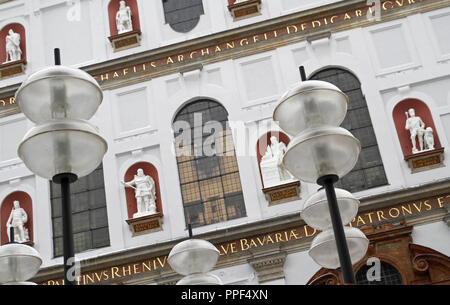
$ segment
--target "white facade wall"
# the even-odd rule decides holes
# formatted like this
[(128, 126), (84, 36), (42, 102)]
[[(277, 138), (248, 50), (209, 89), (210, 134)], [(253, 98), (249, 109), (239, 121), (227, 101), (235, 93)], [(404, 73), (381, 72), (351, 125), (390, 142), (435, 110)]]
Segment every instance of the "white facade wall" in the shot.
[[(362, 83), (362, 90), (367, 102), (389, 184), (384, 186), (355, 193), (356, 197), (362, 198), (430, 183), (449, 178), (450, 142), (450, 45), (447, 37), (450, 30), (450, 7), (334, 34), (329, 39), (291, 44), (277, 49), (233, 60), (227, 60), (204, 66), (203, 70), (169, 75), (121, 88), (104, 91), (104, 100), (93, 120), (110, 146), (103, 160), (110, 240), (110, 246), (76, 254), (77, 261), (180, 238), (187, 236), (176, 159), (172, 151), (173, 139), (171, 125), (176, 112), (189, 101), (201, 98), (208, 98), (219, 102), (227, 109), (230, 121), (248, 127), (246, 152), (237, 156), (246, 208), (247, 217), (195, 228), (194, 234), (209, 232), (288, 214), (299, 213), (306, 198), (317, 190), (317, 185), (301, 183), (301, 200), (273, 206), (269, 206), (264, 196), (254, 149), (257, 141), (267, 130), (256, 128), (257, 124), (270, 120), (277, 100), (289, 87), (299, 82), (298, 65), (304, 65), (308, 75), (328, 66), (342, 67), (354, 73)], [(63, 64), (81, 67), (203, 36), (337, 1), (299, 1), (295, 0), (263, 1), (262, 15), (234, 23), (226, 7), (227, 0), (203, 1), (205, 13), (196, 28), (187, 34), (175, 33), (164, 21), (161, 1), (138, 1), (143, 42), (140, 47), (114, 53), (108, 40), (109, 30), (107, 11), (108, 1), (92, 0), (80, 0), (80, 21), (67, 21), (67, 13), (72, 7), (62, 0), (16, 0), (0, 5), (0, 28), (11, 22), (18, 22), (25, 26), (27, 34), (27, 74), (0, 81), (0, 87), (21, 83), (29, 74), (53, 63), (53, 48), (61, 47)], [(13, 191), (23, 190), (33, 198), (34, 246), (44, 259), (43, 268), (62, 263), (62, 257), (53, 258), (52, 227), (48, 181), (32, 174), (16, 156), (16, 149), (24, 134), (33, 125), (21, 114), (0, 118), (0, 202)], [(445, 167), (413, 174), (404, 160), (392, 117), (392, 110), (398, 102), (408, 97), (421, 99), (430, 109), (441, 145), (445, 148)], [(159, 173), (164, 218), (163, 231), (133, 237), (126, 222), (127, 216), (125, 192), (120, 182), (129, 166), (139, 161), (147, 161), (155, 165)], [(442, 222), (414, 227), (413, 241), (450, 255), (450, 247), (441, 241), (449, 239), (450, 233), (447, 225)], [(319, 268), (306, 253), (288, 254), (285, 265), (286, 284), (305, 284)], [(213, 271), (227, 283), (257, 283), (253, 269), (247, 264)], [(246, 135), (235, 130), (234, 135), (236, 148)], [(305, 270), (301, 274), (293, 270)]]

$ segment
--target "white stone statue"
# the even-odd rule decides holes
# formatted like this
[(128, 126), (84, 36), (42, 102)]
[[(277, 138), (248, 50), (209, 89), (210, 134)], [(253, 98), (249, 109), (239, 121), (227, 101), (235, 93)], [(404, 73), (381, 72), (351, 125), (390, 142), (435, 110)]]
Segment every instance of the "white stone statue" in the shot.
[(131, 31), (133, 30), (132, 26), (131, 11), (130, 7), (126, 5), (124, 0), (120, 1), (120, 5), (119, 9), (116, 14), (116, 24), (118, 32), (118, 34), (120, 34)]
[[(143, 170), (139, 168), (137, 171), (137, 175), (134, 176), (134, 179), (128, 182), (121, 182), (127, 187), (131, 187), (135, 189), (135, 195), (137, 202), (137, 213), (133, 214), (133, 218), (149, 215), (155, 214), (157, 213), (156, 206), (156, 192), (155, 183), (153, 179), (149, 176), (144, 174)], [(131, 186), (135, 185), (136, 187)]]
[(20, 48), (20, 34), (16, 33), (11, 29), (10, 29), (8, 33), (10, 34), (6, 36), (6, 59), (5, 63), (10, 62), (17, 61), (21, 60), (22, 55), (22, 51)]
[(265, 188), (276, 185), (279, 185), (282, 181), (289, 180), (294, 178), (283, 166), (282, 161), (287, 148), (285, 144), (281, 142), (273, 135), (270, 139), (270, 145), (267, 146), (267, 149), (260, 162), (261, 172), (264, 183)]
[[(415, 115), (415, 110), (412, 108), (405, 113), (407, 118), (406, 122), (405, 129), (410, 131), (410, 137), (412, 145), (412, 153), (414, 154), (419, 152), (423, 150), (424, 146), (423, 145), (423, 138), (425, 130), (425, 124), (420, 117), (416, 116)], [(420, 150), (417, 149), (416, 142), (416, 136), (419, 142), (419, 146)], [(409, 113), (409, 118), (408, 116)]]
[(433, 130), (431, 127), (427, 127), (425, 130), (424, 134), (425, 150), (433, 150), (434, 148), (434, 141)]
[(20, 202), (16, 200), (13, 202), (14, 206), (6, 223), (8, 239), (11, 241), (10, 231), (10, 227), (14, 227), (14, 242), (21, 243), (29, 241), (29, 237), (28, 230), (25, 226), (25, 224), (28, 220), (28, 216), (24, 209), (20, 207)]

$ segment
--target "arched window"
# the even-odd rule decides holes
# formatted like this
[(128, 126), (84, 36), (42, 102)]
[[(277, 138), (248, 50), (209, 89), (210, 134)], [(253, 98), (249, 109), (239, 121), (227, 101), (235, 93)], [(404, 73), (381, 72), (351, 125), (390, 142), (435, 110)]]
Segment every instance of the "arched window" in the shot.
[[(245, 206), (242, 191), (238, 167), (234, 151), (234, 146), (231, 131), (228, 125), (228, 115), (224, 107), (216, 102), (208, 100), (198, 100), (187, 105), (179, 111), (174, 120), (175, 143), (182, 196), (186, 223), (195, 227), (215, 223), (246, 216)], [(212, 153), (208, 153), (208, 148), (212, 148)]]
[(403, 283), (401, 275), (393, 266), (384, 262), (381, 262), (380, 271), (380, 281), (375, 280), (369, 281), (367, 274), (368, 270), (371, 275), (375, 275), (368, 269), (375, 267), (371, 266), (364, 265), (360, 268), (356, 275), (355, 280), (356, 278), (356, 284), (361, 285), (402, 285)]
[(173, 0), (163, 0), (163, 5), (165, 20), (166, 24), (167, 22), (173, 30), (179, 32), (186, 33), (192, 30), (198, 23), (200, 19), (200, 15), (204, 14), (202, 0), (191, 0), (187, 1)]
[[(75, 254), (90, 249), (105, 247), (110, 245), (105, 191), (104, 186), (103, 168), (101, 164), (97, 169), (90, 174), (80, 178), (71, 185), (72, 224), (74, 243)], [(52, 218), (53, 228), (53, 240), (54, 256), (57, 257), (63, 255), (62, 209), (61, 186), (50, 181)]]
[(346, 117), (341, 126), (351, 132), (361, 142), (361, 151), (358, 161), (353, 170), (339, 180), (336, 186), (347, 190), (351, 192), (355, 192), (387, 184), (387, 180), (378, 147), (366, 101), (361, 90), (361, 85), (358, 79), (351, 73), (345, 70), (337, 68), (328, 68), (316, 73), (309, 78), (312, 80), (320, 80), (329, 82), (335, 85), (343, 91), (349, 98), (349, 103)]

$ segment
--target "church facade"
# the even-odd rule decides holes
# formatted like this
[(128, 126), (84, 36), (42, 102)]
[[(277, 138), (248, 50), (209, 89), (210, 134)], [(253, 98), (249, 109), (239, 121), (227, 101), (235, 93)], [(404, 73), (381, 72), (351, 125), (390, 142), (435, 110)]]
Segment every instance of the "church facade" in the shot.
[[(63, 65), (80, 68), (94, 77), (103, 91), (103, 102), (91, 121), (109, 144), (101, 165), (92, 173), (79, 179), (71, 188), (73, 226), (76, 257), (80, 273), (77, 282), (81, 285), (137, 284), (160, 285), (174, 284), (183, 277), (173, 271), (167, 261), (170, 249), (188, 237), (188, 225), (192, 226), (193, 237), (210, 241), (221, 253), (212, 272), (226, 285), (272, 284), (301, 285), (330, 285), (344, 282), (338, 270), (321, 268), (307, 253), (312, 242), (319, 232), (306, 224), (299, 215), (305, 201), (319, 189), (319, 185), (299, 181), (279, 164), (292, 138), (272, 120), (273, 111), (282, 94), (300, 82), (299, 65), (305, 68), (308, 79), (327, 81), (339, 87), (349, 98), (347, 115), (342, 125), (361, 142), (361, 151), (357, 165), (335, 185), (349, 191), (360, 201), (359, 212), (349, 225), (361, 229), (370, 241), (365, 257), (353, 265), (358, 284), (450, 284), (450, 173), (448, 169), (450, 133), (450, 0), (399, 0), (395, 1), (335, 0), (306, 1), (284, 0), (209, 1), (73, 0), (32, 1), (10, 0), (0, 2), (0, 231), (2, 245), (9, 242), (10, 215), (19, 215), (14, 206), (27, 216), (15, 224), (21, 228), (19, 240), (36, 249), (44, 259), (41, 269), (31, 281), (44, 285), (63, 285), (61, 193), (58, 185), (31, 173), (17, 155), (17, 148), (25, 134), (34, 125), (20, 112), (14, 93), (29, 75), (54, 63), (52, 49), (60, 47)], [(378, 268), (381, 277), (371, 278), (371, 268)]]

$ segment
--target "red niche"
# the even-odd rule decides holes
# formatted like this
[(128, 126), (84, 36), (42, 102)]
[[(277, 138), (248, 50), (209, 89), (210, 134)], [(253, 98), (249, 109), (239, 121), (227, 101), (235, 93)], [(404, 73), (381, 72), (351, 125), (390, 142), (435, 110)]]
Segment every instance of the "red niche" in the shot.
[(256, 146), (257, 156), (258, 166), (260, 173), (261, 180), (263, 183), (262, 176), (260, 167), (260, 163), (262, 158), (265, 153), (267, 148), (270, 144), (271, 143), (270, 138), (273, 136), (275, 136), (279, 142), (283, 142), (287, 147), (291, 139), (285, 134), (285, 133), (277, 131), (271, 131), (260, 137), (258, 141)]
[(30, 196), (26, 193), (21, 191), (17, 191), (10, 194), (3, 200), (0, 211), (1, 231), (1, 244), (3, 245), (9, 242), (6, 227), (6, 223), (10, 215), (11, 211), (13, 207), (13, 201), (18, 200), (20, 204), (20, 207), (24, 209), (27, 214), (28, 219), (25, 226), (28, 229), (30, 241), (33, 241), (33, 223), (32, 204), (32, 200)]
[(25, 29), (21, 24), (17, 23), (12, 23), (3, 27), (1, 31), (0, 32), (0, 63), (2, 63), (6, 62), (6, 38), (9, 34), (8, 32), (12, 29), (14, 32), (20, 34), (20, 47), (22, 51), (22, 55), (21, 59), (26, 61), (26, 42)]
[(406, 121), (407, 117), (405, 116), (409, 109), (414, 108), (416, 116), (420, 117), (425, 124), (425, 128), (430, 127), (433, 129), (433, 133), (435, 142), (435, 149), (441, 148), (441, 146), (436, 130), (432, 117), (431, 113), (429, 109), (425, 103), (417, 99), (407, 99), (400, 102), (394, 107), (393, 112), (393, 117), (397, 133), (401, 146), (404, 156), (412, 155), (412, 145), (409, 130), (405, 129)]
[[(118, 34), (116, 23), (116, 16), (117, 12), (119, 9), (121, 0), (111, 0), (108, 6), (109, 23), (110, 27), (110, 32), (111, 36), (114, 36)], [(131, 11), (131, 16), (133, 28), (133, 30), (140, 30), (140, 26), (138, 8), (136, 0), (125, 0), (126, 6), (129, 6)]]
[[(145, 175), (148, 175), (152, 177), (155, 183), (156, 195), (156, 206), (157, 212), (162, 213), (162, 207), (160, 191), (159, 180), (157, 169), (151, 164), (146, 162), (140, 162), (132, 165), (126, 172), (124, 178), (125, 182), (133, 180), (139, 168), (143, 170)], [(129, 219), (133, 218), (133, 214), (137, 213), (137, 202), (135, 196), (135, 192), (133, 188), (127, 187), (125, 188), (127, 205), (128, 217)]]

